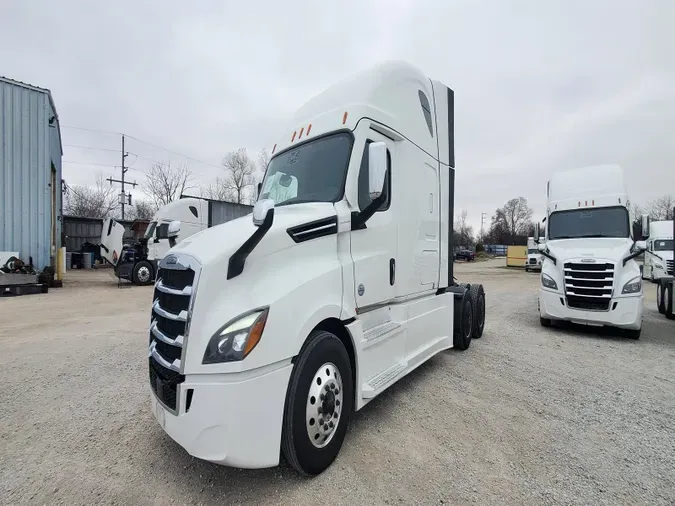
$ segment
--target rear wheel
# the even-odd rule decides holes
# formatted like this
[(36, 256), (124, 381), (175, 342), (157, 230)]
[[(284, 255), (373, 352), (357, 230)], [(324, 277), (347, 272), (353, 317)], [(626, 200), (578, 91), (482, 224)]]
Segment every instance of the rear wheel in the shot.
[(673, 311), (675, 308), (675, 300), (673, 300), (675, 297), (674, 288), (675, 290), (675, 283), (671, 282), (665, 285), (664, 294), (665, 314), (666, 318), (671, 319), (675, 319), (675, 312)]
[(656, 295), (658, 312), (661, 314), (665, 314), (666, 310), (665, 296), (664, 283), (659, 282), (657, 285), (657, 290)]
[(346, 434), (353, 406), (352, 368), (347, 352), (343, 344), (334, 334), (324, 331), (314, 331), (311, 335), (308, 343), (301, 352), (294, 367), (287, 394), (282, 432), (282, 451), (288, 462), (301, 474), (311, 476), (319, 474), (329, 467), (338, 455)]
[(473, 307), (470, 298), (470, 291), (466, 290), (462, 299), (456, 298), (454, 307), (453, 346), (458, 349), (463, 351), (469, 348), (471, 342), (473, 329)]
[(477, 339), (481, 337), (484, 331), (485, 315), (485, 295), (483, 287), (481, 284), (475, 284), (470, 286), (469, 295), (471, 300), (473, 312), (472, 325), (472, 338)]

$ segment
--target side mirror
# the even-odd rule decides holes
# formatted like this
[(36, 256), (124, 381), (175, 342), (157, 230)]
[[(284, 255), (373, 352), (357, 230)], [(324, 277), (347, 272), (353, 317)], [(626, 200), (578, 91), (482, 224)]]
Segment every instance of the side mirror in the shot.
[(261, 226), (263, 223), (269, 211), (274, 208), (274, 199), (262, 199), (264, 200), (259, 200), (255, 203), (253, 208), (252, 215), (253, 222), (255, 226)]
[(259, 182), (257, 185), (257, 196), (259, 196), (262, 189), (262, 182)]
[(177, 220), (175, 220), (170, 222), (168, 228), (167, 232), (167, 236), (169, 239), (174, 238), (175, 238), (179, 235), (181, 226), (181, 222)]
[(646, 251), (647, 247), (646, 241), (640, 240), (641, 241), (636, 241), (635, 245), (638, 250), (642, 251)]
[(546, 245), (541, 243), (540, 242), (537, 246), (538, 251), (542, 252), (546, 251)]
[(384, 190), (384, 186), (387, 168), (387, 145), (383, 142), (374, 142), (369, 145), (369, 191), (370, 199), (374, 200), (380, 196)]
[(537, 244), (539, 242), (540, 234), (540, 224), (537, 222), (535, 222), (534, 225), (534, 232), (533, 234), (534, 240)]
[(650, 219), (649, 215), (642, 215), (641, 218), (641, 236), (645, 239), (649, 237), (649, 231)]

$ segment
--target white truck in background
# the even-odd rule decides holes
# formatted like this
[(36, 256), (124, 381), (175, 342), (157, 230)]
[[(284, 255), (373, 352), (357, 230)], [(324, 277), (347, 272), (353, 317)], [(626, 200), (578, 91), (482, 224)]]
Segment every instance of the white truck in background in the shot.
[[(226, 222), (232, 219), (250, 214), (252, 210), (252, 206), (197, 197), (181, 196), (181, 198), (161, 207), (156, 213), (149, 224), (144, 237), (139, 240), (124, 242), (124, 226), (112, 218), (104, 221), (101, 240), (101, 255), (114, 266), (116, 276), (130, 281), (138, 285), (152, 284), (155, 280), (157, 265), (173, 245), (203, 230)], [(170, 222), (178, 221), (182, 224), (179, 234), (170, 239), (168, 233)]]
[[(653, 265), (651, 268), (653, 279), (657, 284), (657, 291), (656, 295), (658, 311), (669, 319), (675, 319), (675, 272), (673, 268), (673, 258), (675, 258), (675, 245), (673, 239), (675, 236), (675, 220), (670, 221), (661, 221), (649, 223), (649, 236), (647, 239), (647, 251), (645, 254), (645, 266), (649, 255), (654, 256), (664, 265), (669, 266), (666, 273), (655, 275), (654, 274), (659, 271), (667, 269), (656, 269)], [(675, 208), (673, 208), (673, 215), (675, 218)]]
[(534, 239), (534, 237), (528, 237), (527, 250), (527, 256), (525, 268), (526, 272), (533, 270), (541, 270), (541, 266), (544, 258), (540, 251), (539, 251), (537, 243)]
[[(639, 265), (634, 259), (645, 251), (645, 241), (636, 241), (632, 232), (633, 211), (624, 182), (622, 169), (613, 164), (556, 172), (547, 185), (546, 243), (538, 246), (544, 257), (540, 279), (541, 284), (538, 301), (541, 325), (548, 326), (554, 321), (565, 321), (592, 326), (608, 326), (622, 329), (630, 338), (639, 339), (642, 326), (644, 299)], [(535, 241), (540, 239), (540, 224), (535, 223)], [(649, 220), (643, 219), (643, 228)]]
[(667, 221), (651, 221), (649, 224), (649, 236), (646, 242), (647, 248), (644, 255), (643, 279), (648, 279), (654, 282), (665, 276), (674, 276), (673, 241), (673, 220)]
[[(236, 219), (187, 238), (172, 248), (159, 264), (149, 335), (148, 361), (152, 411), (164, 431), (193, 456), (219, 464), (247, 468), (275, 467), (282, 456), (301, 474), (318, 475), (332, 463), (341, 448), (352, 414), (406, 375), (443, 350), (454, 347), (463, 350), (484, 331), (485, 296), (481, 285), (456, 284), (453, 274), (452, 233), (455, 188), (454, 91), (406, 63), (390, 61), (332, 86), (299, 109), (275, 146), (252, 217)], [(179, 232), (183, 223), (170, 224), (170, 236)]]

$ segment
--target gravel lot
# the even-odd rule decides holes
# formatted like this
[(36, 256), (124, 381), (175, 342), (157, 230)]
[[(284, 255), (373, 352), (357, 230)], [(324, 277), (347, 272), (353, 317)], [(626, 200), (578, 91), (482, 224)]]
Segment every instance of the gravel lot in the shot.
[(301, 479), (288, 466), (258, 471), (234, 470), (194, 460), (164, 434), (150, 414), (146, 367), (146, 348), (151, 290), (148, 286), (118, 289), (108, 270), (70, 272), (65, 288), (47, 294), (0, 299), (0, 358), (0, 503), (5, 504), (284, 504), (300, 505), (450, 504), (578, 504), (673, 505), (675, 497), (675, 325), (656, 313), (654, 287), (647, 284), (645, 327), (640, 341), (614, 337), (611, 333), (540, 327), (536, 307), (537, 275), (502, 268), (503, 260), (472, 264), (456, 264), (459, 279), (484, 283), (488, 295), (486, 334), (465, 352), (450, 351), (434, 358), (356, 414), (339, 458), (329, 470), (313, 480)]

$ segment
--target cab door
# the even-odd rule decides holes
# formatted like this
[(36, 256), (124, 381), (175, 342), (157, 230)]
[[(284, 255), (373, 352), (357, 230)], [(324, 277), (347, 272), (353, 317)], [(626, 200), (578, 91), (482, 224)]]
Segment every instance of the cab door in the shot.
[(369, 204), (368, 147), (373, 142), (386, 142), (388, 150), (388, 166), (385, 184), (386, 199), (380, 208), (366, 223), (365, 228), (351, 231), (351, 253), (354, 265), (354, 284), (356, 305), (360, 312), (390, 303), (395, 297), (398, 243), (398, 230), (395, 215), (397, 204), (396, 199), (392, 198), (392, 180), (396, 178), (397, 163), (395, 150), (396, 146), (392, 140), (370, 128), (366, 133), (366, 139), (361, 158), (358, 180), (358, 207), (361, 211)]

